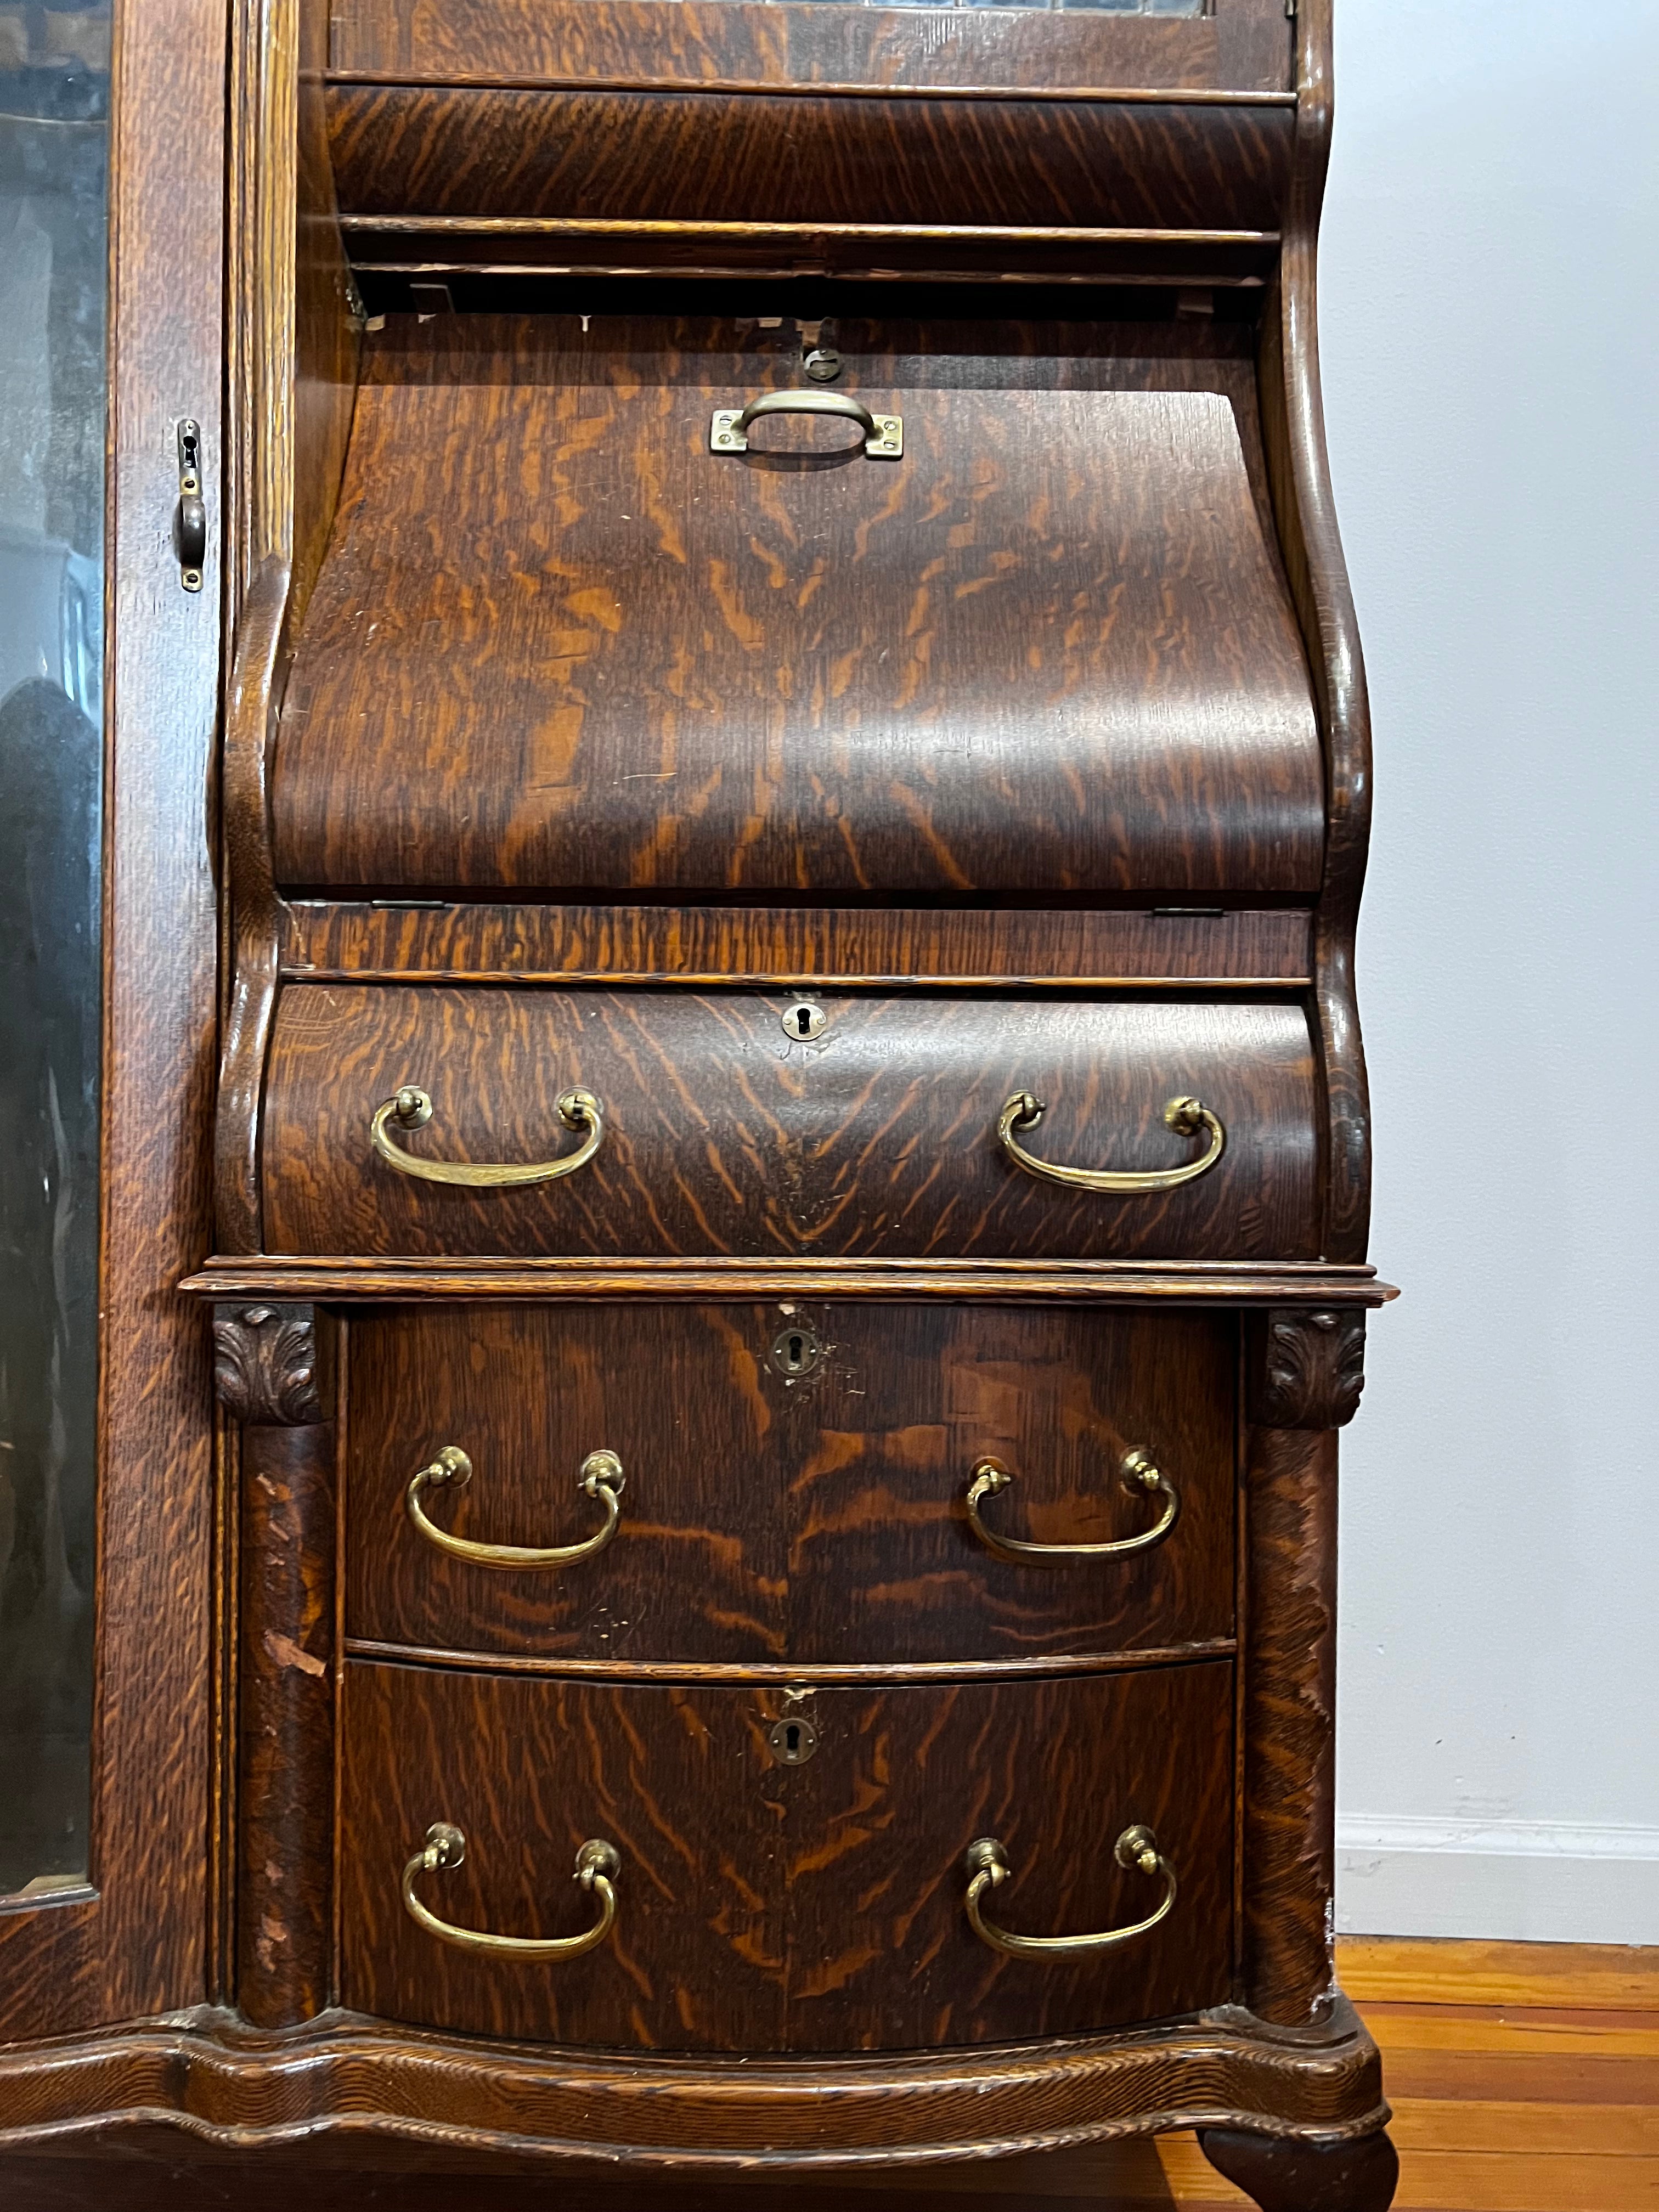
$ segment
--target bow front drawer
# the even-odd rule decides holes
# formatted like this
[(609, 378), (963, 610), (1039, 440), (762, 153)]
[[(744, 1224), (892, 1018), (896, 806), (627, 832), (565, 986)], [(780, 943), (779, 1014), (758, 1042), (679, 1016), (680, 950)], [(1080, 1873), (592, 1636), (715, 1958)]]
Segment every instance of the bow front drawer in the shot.
[(611, 1686), (352, 1662), (345, 1682), (341, 2002), (350, 2009), (474, 2033), (630, 2049), (826, 2051), (933, 2048), (1074, 2033), (1199, 2011), (1231, 1996), (1233, 1668), (1224, 1661), (1050, 1681), (891, 1687)]
[(1057, 1656), (1164, 1649), (1226, 1638), (1232, 1630), (1237, 1328), (1218, 1316), (912, 1303), (667, 1305), (640, 1302), (475, 1305), (372, 1311), (349, 1319), (346, 1480), (347, 1632), (362, 1645), (564, 1659), (584, 1665), (1048, 1662)]
[(386, 1255), (1311, 1259), (1319, 1254), (1316, 1070), (1306, 1017), (1297, 1005), (875, 996), (299, 984), (283, 991), (275, 1023), (262, 1144), (264, 1239), (272, 1252)]

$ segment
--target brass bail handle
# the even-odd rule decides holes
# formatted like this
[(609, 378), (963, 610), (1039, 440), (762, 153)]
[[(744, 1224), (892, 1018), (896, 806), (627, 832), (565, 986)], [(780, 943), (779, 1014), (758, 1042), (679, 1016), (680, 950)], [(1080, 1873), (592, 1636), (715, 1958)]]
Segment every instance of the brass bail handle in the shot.
[(1013, 1869), (1004, 1845), (995, 1838), (981, 1838), (968, 1847), (963, 1867), (969, 1878), (964, 1902), (967, 1917), (976, 1935), (991, 1948), (1014, 1955), (1042, 1958), (1099, 1952), (1120, 1947), (1149, 1932), (1168, 1917), (1176, 1897), (1176, 1875), (1159, 1850), (1152, 1830), (1139, 1823), (1126, 1829), (1118, 1838), (1114, 1852), (1120, 1865), (1151, 1878), (1162, 1877), (1164, 1895), (1149, 1917), (1127, 1926), (1093, 1934), (1066, 1936), (1030, 1936), (1016, 1934), (989, 1923), (982, 1917), (981, 1900), (987, 1893), (1009, 1879)]
[(616, 1883), (621, 1870), (621, 1856), (613, 1844), (598, 1838), (584, 1841), (575, 1857), (574, 1879), (599, 1900), (599, 1917), (590, 1927), (574, 1936), (561, 1938), (513, 1937), (465, 1928), (441, 1918), (416, 1894), (416, 1883), (423, 1874), (453, 1869), (463, 1863), (467, 1844), (464, 1832), (451, 1823), (438, 1821), (428, 1827), (423, 1846), (410, 1857), (404, 1869), (401, 1886), (404, 1907), (421, 1928), (443, 1942), (470, 1952), (510, 1956), (525, 1960), (571, 1960), (595, 1948), (608, 1934), (617, 1916)]
[(1022, 1170), (1039, 1178), (1098, 1193), (1122, 1195), (1143, 1194), (1174, 1188), (1209, 1171), (1222, 1158), (1227, 1139), (1220, 1119), (1194, 1097), (1177, 1097), (1168, 1101), (1163, 1110), (1164, 1125), (1180, 1136), (1192, 1137), (1207, 1132), (1207, 1146), (1202, 1156), (1184, 1164), (1166, 1170), (1126, 1171), (1072, 1167), (1043, 1160), (1024, 1150), (1014, 1133), (1035, 1127), (1047, 1109), (1030, 1091), (1020, 1091), (1006, 1100), (995, 1127), (998, 1144)]
[(865, 453), (874, 459), (899, 459), (902, 452), (902, 417), (875, 415), (854, 394), (813, 388), (769, 392), (757, 396), (740, 410), (715, 410), (711, 422), (710, 448), (716, 453), (740, 453), (748, 451), (747, 432), (753, 422), (764, 416), (787, 414), (839, 417), (854, 422), (863, 429)]
[(1119, 1557), (1147, 1551), (1164, 1540), (1175, 1526), (1180, 1513), (1180, 1497), (1174, 1485), (1142, 1449), (1127, 1451), (1119, 1465), (1123, 1487), (1133, 1496), (1164, 1498), (1164, 1510), (1153, 1527), (1131, 1537), (1107, 1541), (1080, 1543), (1036, 1543), (1004, 1536), (985, 1525), (979, 1510), (985, 1500), (1007, 1490), (1017, 1478), (994, 1458), (981, 1459), (974, 1468), (966, 1496), (966, 1511), (975, 1536), (993, 1553), (1023, 1563), (1058, 1564), (1075, 1559)]
[(561, 1567), (590, 1559), (604, 1549), (616, 1534), (620, 1517), (620, 1495), (624, 1486), (623, 1466), (616, 1454), (604, 1449), (585, 1457), (577, 1477), (578, 1488), (604, 1506), (604, 1524), (593, 1534), (573, 1545), (554, 1547), (530, 1547), (488, 1543), (457, 1537), (436, 1525), (424, 1511), (423, 1498), (428, 1491), (447, 1486), (459, 1489), (470, 1482), (473, 1473), (472, 1461), (459, 1447), (447, 1444), (432, 1461), (412, 1474), (405, 1488), (404, 1503), (409, 1519), (423, 1539), (450, 1555), (477, 1565), (501, 1570), (532, 1570)]
[(434, 1116), (431, 1097), (416, 1085), (404, 1085), (375, 1109), (369, 1127), (374, 1151), (383, 1161), (405, 1175), (433, 1182), (479, 1188), (522, 1187), (546, 1182), (575, 1172), (592, 1160), (604, 1141), (605, 1127), (600, 1101), (583, 1088), (567, 1091), (556, 1101), (558, 1115), (568, 1129), (586, 1132), (575, 1151), (549, 1161), (523, 1164), (451, 1162), (419, 1157), (404, 1150), (394, 1139), (392, 1130), (410, 1131), (425, 1127)]

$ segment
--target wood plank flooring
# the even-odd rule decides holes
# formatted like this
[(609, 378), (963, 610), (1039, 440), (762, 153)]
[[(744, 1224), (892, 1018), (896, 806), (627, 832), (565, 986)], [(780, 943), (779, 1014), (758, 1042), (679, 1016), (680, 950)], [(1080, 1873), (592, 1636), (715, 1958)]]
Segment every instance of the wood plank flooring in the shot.
[[(1659, 2212), (1659, 1949), (1364, 1940), (1339, 1945), (1340, 1976), (1381, 2044), (1402, 2170), (1395, 2212)], [(1212, 2172), (1191, 2136), (917, 2175), (900, 2187), (876, 2177), (799, 2186), (631, 2188), (607, 2178), (541, 2181), (410, 2172), (363, 2177), (346, 2171), (356, 2148), (348, 2140), (318, 2146), (304, 2170), (289, 2160), (200, 2166), (172, 2131), (155, 2130), (141, 2157), (0, 2160), (0, 2204), (6, 2212), (289, 2212), (299, 2203), (309, 2212), (533, 2212), (568, 2203), (594, 2212), (1249, 2212), (1249, 2201)]]

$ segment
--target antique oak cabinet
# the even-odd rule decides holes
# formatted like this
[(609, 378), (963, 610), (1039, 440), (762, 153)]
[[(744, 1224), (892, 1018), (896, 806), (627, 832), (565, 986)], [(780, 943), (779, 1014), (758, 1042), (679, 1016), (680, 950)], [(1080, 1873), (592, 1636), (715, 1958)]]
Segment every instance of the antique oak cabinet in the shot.
[(1185, 2129), (1268, 2212), (1383, 2212), (1395, 2185), (1376, 2051), (1331, 1975), (1336, 1434), (1358, 1407), (1367, 1311), (1391, 1295), (1366, 1263), (1369, 1121), (1351, 961), (1370, 807), (1367, 706), (1323, 453), (1315, 326), (1315, 240), (1331, 122), (1329, 1), (1128, 0), (1053, 6), (883, 6), (836, 0), (130, 1), (113, 15), (98, 1424), (85, 1847), (0, 1911), (0, 2144), (195, 2144), (204, 2155), (497, 2172), (653, 2190), (908, 2172)]

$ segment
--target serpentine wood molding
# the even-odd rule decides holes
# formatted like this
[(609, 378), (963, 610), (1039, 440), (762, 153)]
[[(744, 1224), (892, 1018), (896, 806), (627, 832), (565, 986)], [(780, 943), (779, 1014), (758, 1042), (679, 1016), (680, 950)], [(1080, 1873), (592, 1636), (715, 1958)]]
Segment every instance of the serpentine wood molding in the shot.
[(1145, 2132), (1152, 2109), (1161, 2128), (1209, 2127), (1334, 2145), (1361, 2140), (1387, 2124), (1376, 2045), (1342, 2000), (1318, 2033), (1279, 2031), (1234, 2008), (1182, 2028), (952, 2055), (846, 2060), (829, 2090), (822, 2069), (763, 2059), (701, 2064), (641, 2054), (608, 2061), (576, 2050), (480, 2045), (415, 2028), (389, 2029), (339, 2012), (282, 2035), (266, 2033), (219, 2008), (56, 2048), (18, 2045), (0, 2053), (0, 2148), (32, 2138), (47, 2120), (59, 2136), (143, 2118), (240, 2152), (346, 2127), (354, 2137), (405, 2138), (537, 2160), (595, 2154), (634, 2168), (726, 2173), (916, 2165), (1107, 2141)]

